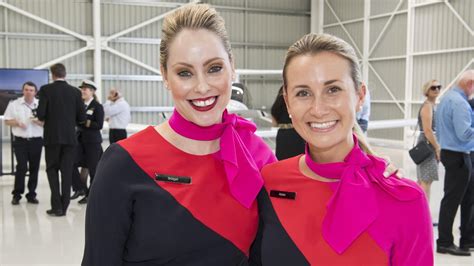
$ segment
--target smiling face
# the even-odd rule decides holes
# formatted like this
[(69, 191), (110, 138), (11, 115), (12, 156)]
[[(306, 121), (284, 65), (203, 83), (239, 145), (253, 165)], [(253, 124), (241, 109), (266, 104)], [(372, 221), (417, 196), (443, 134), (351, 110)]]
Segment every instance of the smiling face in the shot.
[(286, 74), (287, 82), (285, 97), (289, 113), (291, 114), (293, 126), (302, 138), (309, 144), (313, 160), (320, 161), (341, 161), (353, 147), (352, 131), (355, 121), (356, 109), (362, 105), (365, 94), (365, 86), (363, 85), (356, 91), (353, 79), (351, 77), (351, 68), (348, 60), (333, 53), (327, 52), (322, 52), (315, 54), (305, 54), (294, 57), (288, 65)]
[(231, 93), (231, 86), (234, 73), (234, 68), (224, 47), (220, 38), (215, 34), (210, 31), (202, 29), (197, 30), (185, 29), (178, 33), (169, 46), (169, 56), (166, 65), (166, 69), (161, 68), (166, 87), (171, 91), (176, 110), (186, 119), (200, 126), (209, 126), (221, 122), (223, 113), (230, 99)]

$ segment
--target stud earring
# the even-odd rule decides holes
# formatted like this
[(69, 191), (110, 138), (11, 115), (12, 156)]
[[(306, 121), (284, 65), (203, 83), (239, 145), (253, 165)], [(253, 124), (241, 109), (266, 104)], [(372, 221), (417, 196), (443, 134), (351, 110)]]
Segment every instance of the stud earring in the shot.
[(289, 118), (292, 119), (292, 115), (290, 114), (289, 113)]

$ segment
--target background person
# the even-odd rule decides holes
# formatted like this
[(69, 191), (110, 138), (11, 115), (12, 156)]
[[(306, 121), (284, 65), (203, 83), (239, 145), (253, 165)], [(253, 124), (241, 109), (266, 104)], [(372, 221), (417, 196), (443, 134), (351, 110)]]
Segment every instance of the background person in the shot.
[[(86, 113), (86, 122), (78, 127), (78, 144), (77, 148), (79, 157), (82, 164), (81, 166), (87, 168), (90, 176), (90, 182), (89, 189), (86, 189), (86, 193), (85, 197), (79, 200), (79, 204), (86, 204), (90, 188), (93, 183), (98, 163), (103, 152), (102, 145), (102, 138), (101, 131), (104, 121), (104, 111), (103, 107), (96, 99), (95, 93), (96, 89), (96, 85), (93, 81), (87, 80), (83, 80), (81, 85), (79, 87), (81, 90), (82, 98), (84, 102)], [(74, 179), (81, 182), (80, 174), (77, 167), (74, 168)], [(87, 188), (87, 178), (84, 184)]]
[(363, 104), (361, 110), (358, 111), (356, 115), (357, 121), (361, 129), (364, 133), (366, 133), (368, 129), (368, 125), (370, 117), (371, 109), (371, 101), (370, 90), (368, 89), (367, 88)]
[(283, 96), (283, 86), (281, 86), (278, 92), (278, 94), (272, 106), (271, 111), (273, 126), (279, 127), (276, 137), (276, 147), (275, 151), (276, 157), (280, 160), (286, 159), (304, 153), (305, 142), (293, 127)]
[[(473, 214), (472, 203), (474, 200), (474, 182), (471, 178), (472, 165), (470, 155), (471, 149), (474, 145), (474, 129), (472, 126), (472, 111), (467, 99), (474, 93), (474, 70), (468, 70), (463, 73), (455, 85), (445, 93), (437, 107), (436, 118), (437, 133), (439, 142), (441, 147), (441, 161), (445, 168), (444, 194), (440, 205), (437, 247), (437, 252), (461, 256), (470, 256), (468, 249), (474, 245), (474, 231), (471, 230), (474, 223), (472, 219)], [(461, 231), (460, 248), (454, 244), (453, 229), (453, 225), (457, 210), (461, 205)]]
[(38, 182), (38, 175), (40, 164), (41, 155), (43, 143), (43, 123), (36, 118), (36, 110), (38, 106), (38, 101), (35, 97), (37, 90), (37, 86), (31, 81), (24, 83), (22, 88), (23, 96), (9, 103), (4, 114), (5, 123), (12, 127), (13, 143), (13, 149), (17, 163), (16, 167), (15, 176), (14, 188), (12, 192), (13, 198), (11, 204), (18, 205), (23, 193), (25, 192), (25, 181), (26, 171), (30, 172), (27, 186), (28, 190), (26, 197), (28, 203), (38, 204), (36, 190)]
[(106, 119), (109, 124), (109, 140), (110, 144), (114, 143), (120, 140), (127, 138), (127, 133), (126, 129), (131, 119), (130, 107), (128, 103), (120, 92), (116, 89), (112, 88), (109, 92), (107, 99), (103, 106)]
[(435, 120), (436, 104), (436, 100), (439, 95), (442, 86), (441, 86), (437, 80), (430, 80), (423, 85), (423, 93), (426, 98), (420, 109), (418, 116), (418, 125), (420, 129), (420, 134), (416, 143), (428, 141), (434, 153), (424, 161), (416, 166), (418, 183), (421, 186), (425, 193), (429, 203), (430, 197), (430, 191), (432, 182), (438, 180), (438, 166), (440, 159), (440, 153), (441, 149), (436, 137), (436, 125)]
[[(45, 148), (46, 170), (51, 191), (51, 209), (46, 211), (48, 215), (55, 216), (63, 216), (66, 214), (70, 201), (72, 173), (75, 155), (75, 146), (77, 145), (76, 128), (78, 124), (85, 123), (85, 112), (80, 91), (76, 88), (70, 85), (65, 81), (66, 73), (66, 69), (63, 64), (57, 63), (50, 67), (53, 83), (42, 86), (39, 92), (39, 104), (37, 112), (38, 119), (44, 122), (44, 142)], [(60, 181), (58, 171), (62, 172)]]

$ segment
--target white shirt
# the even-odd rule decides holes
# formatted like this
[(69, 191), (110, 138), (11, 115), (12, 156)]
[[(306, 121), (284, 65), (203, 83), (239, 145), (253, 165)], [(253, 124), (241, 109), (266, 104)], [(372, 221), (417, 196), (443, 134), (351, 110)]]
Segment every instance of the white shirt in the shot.
[(43, 127), (34, 123), (32, 120), (33, 116), (32, 110), (37, 109), (39, 100), (35, 98), (31, 105), (26, 102), (23, 96), (13, 101), (10, 101), (5, 111), (4, 116), (4, 120), (12, 120), (14, 119), (25, 124), (26, 125), (26, 129), (16, 126), (12, 128), (12, 132), (14, 136), (25, 138), (39, 137), (43, 137)]
[(109, 129), (125, 129), (131, 120), (130, 107), (123, 97), (122, 97), (114, 102), (108, 100), (103, 104), (104, 109), (104, 113), (106, 118), (108, 117)]

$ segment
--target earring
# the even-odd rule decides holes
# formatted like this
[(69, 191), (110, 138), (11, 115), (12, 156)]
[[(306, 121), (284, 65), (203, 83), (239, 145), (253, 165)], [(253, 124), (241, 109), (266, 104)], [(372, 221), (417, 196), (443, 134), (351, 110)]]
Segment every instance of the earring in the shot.
[(292, 115), (290, 114), (289, 113), (289, 118), (292, 119)]

